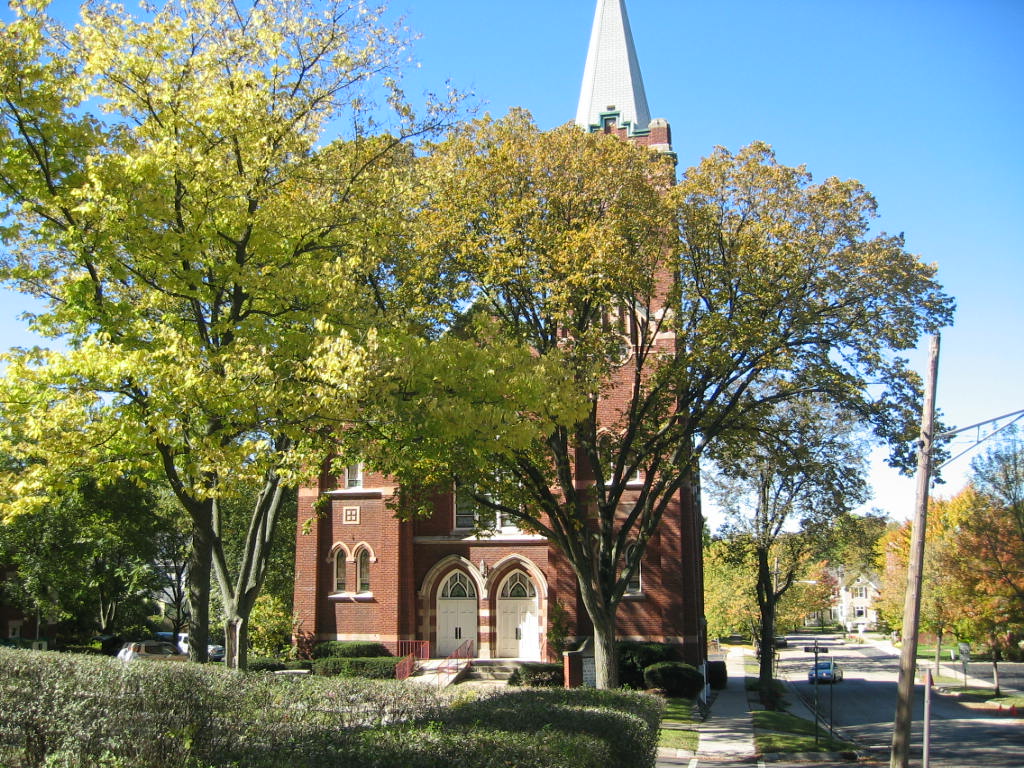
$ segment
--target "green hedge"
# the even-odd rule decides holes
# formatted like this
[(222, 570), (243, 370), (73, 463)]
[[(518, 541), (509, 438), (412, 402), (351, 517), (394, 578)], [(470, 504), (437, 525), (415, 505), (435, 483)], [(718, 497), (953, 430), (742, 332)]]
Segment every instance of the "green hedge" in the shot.
[[(582, 688), (578, 689), (511, 689), (483, 700), (472, 701), (454, 708), (444, 715), (443, 723), (449, 727), (485, 725), (491, 730), (517, 732), (532, 738), (543, 732), (552, 731), (586, 735), (605, 744), (608, 751), (608, 760), (597, 765), (621, 768), (652, 768), (656, 761), (659, 729), (665, 702), (658, 697), (643, 693), (618, 690), (612, 691)], [(510, 761), (508, 765), (520, 765)]]
[(315, 645), (312, 652), (314, 659), (343, 657), (351, 658), (389, 657), (393, 655), (388, 648), (381, 643), (358, 641), (325, 641)]
[(644, 670), (644, 680), (648, 687), (662, 689), (670, 696), (681, 696), (687, 698), (694, 698), (704, 685), (704, 679), (700, 672), (692, 666), (681, 662), (668, 662), (655, 663)]
[(617, 648), (620, 684), (638, 688), (644, 688), (644, 670), (653, 664), (666, 661), (675, 661), (679, 659), (677, 646), (659, 643), (626, 641), (617, 643)]
[(517, 667), (509, 677), (508, 684), (516, 686), (539, 687), (558, 687), (564, 685), (564, 671), (563, 664), (539, 662), (526, 662)]
[(714, 690), (722, 690), (727, 687), (728, 677), (727, 667), (725, 661), (717, 660), (719, 661), (708, 661), (706, 666), (707, 670), (708, 683)]
[(255, 657), (247, 660), (246, 670), (250, 672), (274, 672), (286, 669), (286, 663), (276, 658), (262, 657)]
[(324, 676), (335, 676), (358, 677), (377, 679), (393, 679), (395, 675), (395, 668), (402, 660), (395, 657), (350, 658), (344, 657), (329, 657), (314, 660), (312, 667), (314, 674)]
[(662, 703), (657, 697), (632, 692), (552, 689), (517, 689), (451, 706), (461, 692), (448, 694), (423, 686), (381, 680), (237, 674), (218, 665), (159, 662), (121, 662), (111, 658), (0, 649), (0, 765), (9, 768), (257, 768), (327, 768), (355, 765), (377, 768), (461, 768), (653, 768)]

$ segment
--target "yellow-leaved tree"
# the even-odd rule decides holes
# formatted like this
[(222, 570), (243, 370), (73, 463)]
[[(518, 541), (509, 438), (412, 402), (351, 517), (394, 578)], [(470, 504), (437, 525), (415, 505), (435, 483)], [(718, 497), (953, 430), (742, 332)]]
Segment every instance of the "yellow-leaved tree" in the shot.
[[(222, 594), (229, 665), (245, 666), (247, 620), (264, 578), (283, 488), (320, 467), (328, 437), (360, 391), (379, 337), (429, 328), (437, 297), (421, 293), (400, 243), (412, 155), (408, 142), (445, 122), (453, 102), (433, 102), (416, 118), (397, 85), (405, 47), (400, 32), (360, 2), (302, 0), (170, 0), (136, 18), (114, 3), (86, 2), (73, 29), (56, 23), (41, 0), (14, 0), (14, 20), (0, 27), (0, 171), (4, 254), (0, 278), (46, 302), (32, 320), (35, 331), (59, 341), (56, 349), (14, 350), (4, 359), (2, 439), (19, 468), (3, 479), (5, 514), (29, 513), (81, 463), (107, 478), (145, 474), (166, 480), (191, 522), (192, 544), (188, 570), (193, 655), (206, 659), (211, 571)], [(219, 503), (255, 486), (245, 544), (237, 564), (228, 563), (222, 542)]]

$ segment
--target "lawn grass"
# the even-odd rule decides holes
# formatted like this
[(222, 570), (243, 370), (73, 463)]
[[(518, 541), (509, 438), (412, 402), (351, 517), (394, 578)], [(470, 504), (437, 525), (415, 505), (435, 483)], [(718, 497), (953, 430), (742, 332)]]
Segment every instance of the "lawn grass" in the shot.
[[(677, 749), (696, 751), (699, 743), (699, 734), (694, 725), (692, 714), (693, 700), (684, 698), (667, 698), (665, 710), (662, 719), (662, 727), (659, 734), (659, 747)], [(666, 728), (666, 724), (677, 726)]]
[(673, 749), (687, 750), (693, 752), (697, 752), (699, 741), (699, 731), (695, 730), (666, 729), (662, 728), (659, 733), (659, 747)]
[(753, 716), (755, 735), (755, 744), (759, 753), (793, 752), (807, 752), (824, 751), (828, 752), (853, 750), (856, 746), (851, 743), (831, 738), (825, 729), (820, 729), (817, 745), (815, 741), (815, 723), (786, 713), (767, 711), (754, 711)]
[(993, 697), (988, 700), (988, 703), (996, 705), (1001, 705), (1004, 709), (1008, 709), (1012, 706), (1016, 706), (1018, 710), (1024, 710), (1024, 696), (1001, 696), (999, 697)]
[(693, 724), (692, 712), (693, 700), (686, 698), (668, 698), (665, 700), (666, 706), (662, 721), (680, 724)]

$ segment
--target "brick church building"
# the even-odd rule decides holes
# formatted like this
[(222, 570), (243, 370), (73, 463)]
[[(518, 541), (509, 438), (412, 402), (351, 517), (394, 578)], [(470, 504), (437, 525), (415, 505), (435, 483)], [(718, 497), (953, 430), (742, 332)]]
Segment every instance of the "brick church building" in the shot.
[[(300, 488), (296, 556), (295, 612), (300, 622), (299, 631), (323, 640), (428, 641), (432, 657), (445, 657), (469, 640), (476, 658), (552, 659), (547, 632), (553, 619), (567, 624), (569, 638), (581, 639), (593, 633), (570, 566), (543, 537), (518, 530), (509, 520), (500, 520), (492, 536), (475, 536), (473, 511), (453, 493), (438, 496), (432, 517), (400, 522), (387, 507), (397, 490), (391, 479), (355, 464), (339, 477), (324, 473), (316, 484)], [(686, 661), (699, 666), (706, 658), (699, 502), (684, 489), (673, 502), (648, 547), (616, 615), (618, 638), (678, 644)], [(651, 120), (630, 27), (623, 0), (598, 0), (576, 121), (582, 130), (612, 132), (661, 152), (672, 153), (670, 127), (665, 120)]]

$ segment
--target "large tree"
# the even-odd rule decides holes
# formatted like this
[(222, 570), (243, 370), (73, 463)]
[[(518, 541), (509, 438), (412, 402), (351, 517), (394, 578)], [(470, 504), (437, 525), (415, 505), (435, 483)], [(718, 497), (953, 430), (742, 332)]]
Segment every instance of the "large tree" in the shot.
[(986, 642), (991, 652), (995, 690), (999, 690), (998, 662), (1009, 652), (1019, 653), (1019, 643), (1024, 637), (1024, 447), (1015, 433), (972, 463), (971, 485), (947, 503), (949, 508), (946, 515), (948, 537), (942, 550), (941, 564), (961, 597), (952, 622), (962, 639)]
[[(46, 17), (42, 0), (14, 0), (15, 20), (0, 28), (0, 198), (5, 202), (3, 279), (47, 301), (33, 322), (37, 332), (63, 340), (62, 351), (22, 351), (8, 355), (3, 395), (6, 436), (13, 452), (39, 459), (7, 486), (11, 511), (44, 499), (69, 465), (85, 462), (100, 470), (164, 477), (191, 522), (192, 546), (188, 572), (193, 656), (205, 658), (211, 568), (226, 612), (228, 662), (244, 664), (246, 621), (266, 575), (284, 488), (323, 458), (320, 446), (359, 381), (375, 336), (389, 325), (411, 331), (431, 322), (399, 307), (426, 304), (417, 285), (407, 282), (400, 238), (410, 157), (405, 141), (429, 129), (444, 110), (429, 109), (426, 120), (417, 120), (396, 84), (404, 48), (400, 31), (383, 24), (378, 12), (352, 0), (263, 0), (173, 0), (134, 19), (117, 5), (98, 2), (82, 5), (82, 23), (68, 30)], [(235, 566), (228, 562), (221, 537), (220, 502), (254, 487), (244, 545)], [(322, 371), (344, 380), (327, 394), (322, 388)]]
[(166, 521), (160, 520), (155, 493), (124, 478), (100, 485), (89, 475), (71, 477), (67, 490), (54, 494), (46, 506), (19, 516), (0, 528), (0, 562), (15, 569), (9, 596), (28, 613), (40, 616), (80, 634), (114, 634), (139, 624), (151, 612), (152, 596), (158, 582), (153, 565), (156, 558), (156, 539)]
[(408, 487), (457, 481), (483, 505), (545, 535), (568, 558), (594, 629), (598, 686), (615, 686), (615, 611), (667, 508), (682, 495), (696, 496), (697, 460), (724, 434), (749, 430), (778, 402), (811, 395), (857, 412), (883, 440), (898, 444), (912, 431), (920, 381), (896, 354), (950, 319), (951, 303), (933, 280), (934, 269), (904, 250), (901, 238), (868, 233), (875, 202), (858, 182), (830, 179), (815, 185), (805, 169), (781, 166), (768, 146), (757, 143), (735, 155), (719, 148), (676, 184), (671, 159), (630, 143), (566, 126), (543, 133), (520, 111), (501, 120), (479, 120), (433, 148), (422, 166), (430, 191), (416, 211), (416, 247), (424, 269), (432, 269), (469, 308), (443, 339), (401, 353), (422, 358), (414, 376), (378, 370), (378, 381), (390, 383), (393, 399), (369, 403), (349, 435), (373, 464), (398, 476)]
[(773, 658), (778, 606), (827, 537), (832, 521), (867, 499), (866, 468), (866, 444), (858, 437), (859, 423), (817, 398), (798, 398), (777, 404), (771, 414), (759, 421), (757, 431), (742, 440), (735, 433), (713, 449), (718, 472), (709, 486), (727, 515), (726, 529), (733, 540), (749, 551), (756, 573), (755, 589), (759, 618), (757, 637), (759, 642), (761, 691), (769, 691), (774, 673)]

